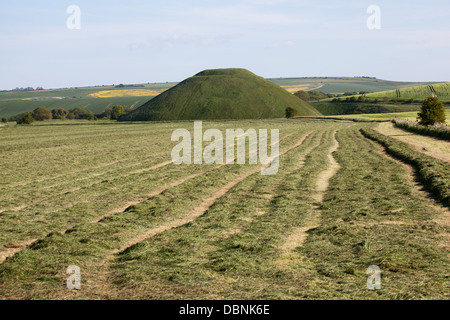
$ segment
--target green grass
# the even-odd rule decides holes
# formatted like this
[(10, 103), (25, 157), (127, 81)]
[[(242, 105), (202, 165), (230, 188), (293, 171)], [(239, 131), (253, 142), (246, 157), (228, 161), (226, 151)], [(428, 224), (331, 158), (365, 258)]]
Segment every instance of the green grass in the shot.
[(416, 104), (411, 104), (406, 105), (398, 104), (389, 104), (379, 103), (375, 104), (363, 103), (343, 103), (321, 102), (311, 104), (315, 108), (324, 115), (348, 115), (371, 114), (388, 113), (409, 112), (414, 111), (418, 112), (420, 110), (420, 106)]
[(382, 98), (386, 97), (391, 98), (408, 99), (423, 100), (427, 97), (433, 94), (437, 95), (441, 101), (450, 101), (450, 83), (440, 83), (438, 84), (433, 84), (418, 86), (396, 90), (385, 91), (367, 94), (366, 97), (371, 98)]
[[(44, 107), (51, 110), (57, 108), (72, 109), (78, 107), (98, 113), (103, 112), (105, 108), (120, 104), (128, 107), (132, 107), (136, 108), (153, 98), (153, 96), (143, 97), (127, 97), (105, 98), (97, 98), (90, 96), (90, 94), (106, 90), (121, 90), (121, 88), (116, 88), (113, 86), (104, 86), (102, 87), (88, 87), (61, 89), (56, 89), (40, 91), (22, 92), (0, 92), (0, 116), (9, 117), (24, 112), (30, 112), (39, 107)], [(166, 83), (162, 84), (147, 84), (142, 87), (136, 89), (149, 89), (159, 91), (165, 90), (175, 85), (175, 83)]]
[[(0, 298), (5, 299), (75, 299), (98, 298), (125, 299), (445, 299), (448, 289), (449, 262), (447, 250), (441, 246), (449, 229), (433, 220), (441, 214), (430, 207), (431, 200), (415, 193), (404, 168), (378, 152), (378, 146), (358, 132), (374, 127), (371, 123), (297, 119), (292, 120), (259, 120), (204, 122), (205, 129), (252, 128), (279, 128), (281, 140), (280, 172), (273, 176), (250, 175), (230, 189), (205, 212), (191, 221), (138, 242), (122, 251), (124, 245), (151, 229), (182, 219), (230, 182), (254, 169), (255, 165), (231, 166), (166, 165), (150, 170), (154, 166), (170, 159), (172, 130), (183, 127), (192, 130), (192, 122), (180, 122), (125, 124), (119, 123), (65, 125), (63, 120), (56, 125), (20, 126), (0, 129), (0, 156), (2, 167), (0, 186), (0, 251), (7, 244), (16, 244), (32, 239), (40, 240), (0, 265)], [(328, 167), (328, 157), (334, 131), (341, 147), (333, 154), (342, 167), (333, 178), (322, 202), (315, 200), (317, 178)], [(309, 231), (305, 244), (285, 253), (282, 248), (288, 238), (317, 217), (320, 224)], [(66, 268), (74, 263), (82, 269), (82, 290), (73, 293), (65, 288)], [(382, 291), (369, 291), (366, 287), (366, 268), (373, 264), (382, 267)], [(309, 133), (302, 145), (284, 153)], [(149, 196), (151, 192), (165, 186), (164, 192)], [(112, 212), (116, 213), (98, 222), (92, 221)], [(169, 186), (183, 178), (189, 178), (185, 182)], [(447, 172), (445, 167), (438, 172)]]
[[(346, 119), (354, 119), (352, 118), (359, 119), (364, 119), (368, 120), (372, 119), (379, 120), (389, 120), (394, 118), (398, 118), (407, 120), (414, 121), (417, 119), (417, 115), (418, 111), (416, 112), (400, 112), (384, 113), (364, 114), (356, 114), (340, 115), (339, 117)], [(450, 108), (445, 108), (446, 119), (450, 119)]]
[(448, 163), (414, 150), (405, 143), (392, 138), (388, 137), (373, 130), (363, 129), (362, 132), (365, 136), (379, 143), (385, 147), (387, 152), (397, 158), (410, 164), (415, 167), (422, 182), (435, 197), (442, 202), (443, 205), (450, 207), (450, 168)]
[(421, 125), (417, 122), (399, 119), (394, 119), (393, 122), (395, 126), (404, 130), (411, 132), (417, 133), (423, 135), (434, 137), (450, 141), (450, 127), (441, 124), (437, 124), (432, 126), (425, 126)]
[(289, 93), (285, 90), (271, 82), (255, 75), (244, 69), (220, 69), (218, 70), (207, 70), (187, 79), (178, 85), (161, 94), (131, 113), (122, 117), (120, 121), (145, 121), (178, 120), (221, 119), (251, 119), (280, 118), (285, 116), (285, 108), (292, 107), (298, 111), (298, 115), (319, 115), (321, 114), (307, 103)]
[(374, 92), (384, 91), (404, 88), (428, 84), (432, 84), (434, 83), (412, 82), (406, 82), (390, 81), (378, 79), (352, 78), (351, 77), (318, 77), (314, 78), (276, 78), (268, 79), (281, 86), (296, 86), (307, 85), (309, 84), (318, 86), (323, 84), (323, 87), (316, 90), (329, 93), (362, 92), (360, 91)]

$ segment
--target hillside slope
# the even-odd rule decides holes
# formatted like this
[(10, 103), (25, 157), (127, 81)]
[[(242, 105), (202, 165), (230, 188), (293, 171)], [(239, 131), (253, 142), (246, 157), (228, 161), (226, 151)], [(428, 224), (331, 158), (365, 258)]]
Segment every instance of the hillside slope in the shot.
[(185, 80), (179, 84), (149, 101), (131, 113), (121, 118), (120, 121), (147, 121), (180, 120), (232, 119), (256, 119), (284, 117), (286, 107), (292, 107), (298, 110), (298, 116), (311, 116), (321, 114), (309, 104), (299, 99), (277, 85), (244, 69), (218, 69), (203, 71), (192, 77)]
[(428, 96), (434, 94), (442, 100), (446, 101), (450, 100), (450, 83), (438, 83), (440, 84), (426, 85), (418, 86), (396, 90), (383, 91), (381, 92), (366, 94), (366, 97), (373, 98), (381, 98), (386, 97), (390, 98), (411, 99), (418, 99), (423, 100)]

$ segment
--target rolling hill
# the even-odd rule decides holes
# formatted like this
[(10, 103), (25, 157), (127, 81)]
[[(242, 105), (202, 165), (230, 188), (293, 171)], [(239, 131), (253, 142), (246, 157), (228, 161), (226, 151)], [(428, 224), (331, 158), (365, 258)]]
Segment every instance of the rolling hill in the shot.
[(253, 119), (276, 118), (284, 117), (286, 107), (292, 107), (298, 110), (298, 116), (308, 116), (321, 115), (318, 111), (307, 103), (299, 99), (277, 85), (244, 69), (216, 69), (203, 71), (185, 80), (176, 86), (155, 97), (131, 113), (122, 117), (120, 121), (149, 121), (182, 120), (231, 119)]
[(375, 93), (366, 94), (366, 97), (371, 98), (381, 98), (386, 97), (390, 98), (409, 99), (422, 100), (429, 96), (435, 94), (440, 100), (445, 101), (450, 101), (450, 83), (438, 83), (440, 84), (425, 85), (417, 86), (395, 90), (384, 91)]

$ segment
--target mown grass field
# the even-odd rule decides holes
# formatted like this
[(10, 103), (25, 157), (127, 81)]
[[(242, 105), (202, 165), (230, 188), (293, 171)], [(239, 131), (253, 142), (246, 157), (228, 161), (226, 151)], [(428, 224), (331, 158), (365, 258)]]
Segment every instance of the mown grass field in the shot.
[[(83, 124), (67, 125), (63, 122), (47, 125), (0, 128), (1, 171), (0, 192), (0, 299), (341, 299), (448, 299), (450, 270), (448, 210), (420, 190), (407, 168), (383, 153), (380, 145), (362, 135), (360, 131), (373, 129), (377, 124), (345, 121), (293, 119), (289, 120), (255, 120), (204, 122), (204, 129), (216, 128), (222, 131), (233, 128), (280, 129), (280, 168), (277, 175), (261, 176), (258, 165), (173, 165), (169, 154), (176, 143), (169, 141), (173, 130), (184, 127), (192, 131), (192, 122)], [(66, 270), (69, 265), (80, 266), (82, 274), (82, 289), (75, 291), (66, 289)], [(376, 264), (382, 269), (382, 289), (377, 291), (368, 290), (366, 269)]]

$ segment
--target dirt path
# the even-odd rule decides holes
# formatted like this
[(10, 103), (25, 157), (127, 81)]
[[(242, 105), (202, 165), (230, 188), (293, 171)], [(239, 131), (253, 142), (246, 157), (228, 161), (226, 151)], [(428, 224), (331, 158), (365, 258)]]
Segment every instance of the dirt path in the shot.
[(30, 246), (37, 241), (37, 239), (33, 239), (28, 241), (16, 244), (6, 244), (3, 246), (7, 249), (0, 252), (0, 264), (2, 264), (8, 257), (12, 257), (13, 256), (17, 253), (25, 248)]
[(450, 142), (438, 139), (409, 132), (396, 127), (390, 121), (385, 123), (381, 123), (377, 126), (375, 130), (385, 135), (395, 139), (399, 140), (408, 144), (412, 146), (417, 150), (425, 154), (436, 158), (445, 161), (450, 162)]
[[(313, 211), (305, 220), (305, 225), (299, 228), (295, 229), (289, 237), (287, 237), (285, 242), (280, 249), (281, 249), (282, 253), (287, 254), (296, 248), (302, 246), (306, 240), (308, 235), (308, 231), (319, 226), (321, 221), (319, 205), (315, 205)], [(328, 189), (330, 179), (336, 174), (340, 167), (339, 165), (333, 156), (333, 153), (339, 149), (339, 143), (336, 139), (336, 135), (337, 131), (334, 131), (333, 136), (333, 144), (328, 153), (329, 167), (320, 173), (316, 182), (316, 193), (311, 196), (316, 203), (322, 202), (327, 189)]]

